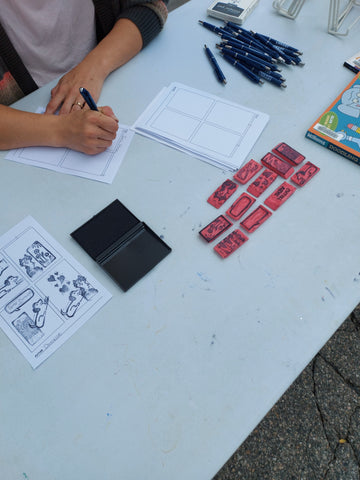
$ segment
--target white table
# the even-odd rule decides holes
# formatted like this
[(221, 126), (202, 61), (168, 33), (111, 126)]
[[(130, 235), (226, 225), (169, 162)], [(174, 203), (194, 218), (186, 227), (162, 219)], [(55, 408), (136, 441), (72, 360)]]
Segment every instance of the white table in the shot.
[[(219, 214), (205, 199), (229, 174), (186, 155), (136, 135), (113, 184), (109, 185), (6, 161), (4, 151), (0, 156), (1, 235), (30, 213), (48, 231), (114, 295), (111, 301), (34, 372), (6, 336), (0, 331), (0, 477), (7, 480), (121, 479), (128, 480), (210, 480), (357, 304), (360, 298), (360, 252), (357, 241), (360, 236), (360, 167), (304, 138), (308, 126), (353, 77), (341, 64), (355, 52), (359, 30), (353, 30), (349, 37), (339, 38), (327, 34), (327, 2), (308, 2), (295, 22), (280, 16), (272, 9), (270, 0), (263, 0), (244, 25), (301, 47), (306, 66), (284, 68), (288, 87), (283, 91), (267, 83), (261, 87), (251, 83), (229, 65), (221, 62), (229, 83), (225, 87), (217, 83), (202, 49), (205, 42), (214, 50), (217, 37), (197, 24), (199, 19), (206, 20), (207, 1), (192, 1), (171, 13), (164, 32), (142, 53), (108, 79), (99, 104), (111, 104), (122, 122), (130, 126), (162, 87), (175, 80), (270, 114), (270, 121), (250, 155), (257, 160), (282, 140), (292, 145), (322, 169), (320, 173), (284, 205), (235, 253), (223, 262), (196, 232)], [(151, 272), (125, 294), (68, 235), (75, 229), (117, 197), (162, 237), (174, 251)], [(50, 85), (23, 99), (18, 106), (31, 111), (47, 102)]]

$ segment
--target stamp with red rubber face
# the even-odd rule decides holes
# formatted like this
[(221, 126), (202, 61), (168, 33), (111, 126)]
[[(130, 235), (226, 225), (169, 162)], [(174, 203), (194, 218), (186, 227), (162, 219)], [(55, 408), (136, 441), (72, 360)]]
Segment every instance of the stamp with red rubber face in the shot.
[(249, 215), (243, 220), (240, 224), (247, 232), (252, 233), (264, 223), (272, 214), (272, 213), (262, 205), (260, 205)]
[(222, 258), (226, 258), (236, 250), (248, 240), (248, 237), (242, 232), (238, 229), (236, 229), (227, 236), (214, 247), (214, 249)]
[(272, 184), (277, 177), (278, 175), (274, 172), (268, 169), (266, 169), (248, 186), (247, 191), (257, 198), (258, 197)]
[(268, 152), (261, 160), (261, 162), (264, 166), (273, 171), (282, 177), (282, 178), (286, 179), (294, 173), (294, 168), (288, 163), (270, 152)]
[(238, 187), (236, 183), (229, 179), (225, 180), (212, 194), (206, 201), (216, 208), (220, 208), (231, 195), (235, 192)]
[(280, 186), (276, 188), (272, 194), (264, 201), (264, 204), (270, 208), (275, 211), (295, 192), (296, 189), (297, 188), (284, 181)]
[(199, 233), (207, 242), (211, 242), (220, 236), (224, 232), (234, 224), (224, 216), (220, 215), (201, 230), (200, 229)]
[(262, 167), (259, 163), (252, 159), (249, 161), (242, 167), (237, 171), (233, 178), (240, 183), (244, 185), (245, 184), (262, 169)]
[(282, 159), (294, 166), (298, 166), (299, 165), (305, 160), (305, 156), (301, 154), (297, 151), (284, 142), (282, 142), (272, 149), (273, 154), (274, 153)]
[(231, 218), (235, 220), (239, 220), (244, 213), (251, 207), (256, 200), (252, 197), (246, 193), (245, 192), (240, 195), (240, 196), (231, 206), (226, 212), (226, 214), (230, 216)]
[(300, 187), (304, 185), (316, 175), (320, 170), (321, 169), (308, 161), (308, 162), (303, 165), (291, 178), (292, 183), (293, 182)]

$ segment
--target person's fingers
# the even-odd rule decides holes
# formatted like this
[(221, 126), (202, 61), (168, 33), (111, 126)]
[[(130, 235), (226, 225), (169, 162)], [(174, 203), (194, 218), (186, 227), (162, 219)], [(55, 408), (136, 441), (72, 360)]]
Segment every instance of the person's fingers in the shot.
[(99, 107), (98, 110), (105, 116), (107, 116), (111, 118), (117, 122), (118, 123), (119, 121), (115, 114), (114, 113), (111, 107), (107, 106), (102, 106), (104, 107)]
[(111, 146), (112, 142), (112, 140), (106, 140), (97, 138), (92, 142), (87, 142), (87, 143), (81, 150), (85, 153), (91, 155), (95, 155), (99, 153), (101, 153)]
[(63, 100), (61, 107), (59, 111), (59, 114), (65, 114), (70, 113), (74, 106), (75, 107), (80, 107), (77, 109), (81, 110), (80, 105), (77, 104), (77, 99), (76, 95), (72, 94), (73, 95), (68, 94)]
[(58, 110), (61, 105), (63, 100), (63, 96), (59, 93), (59, 85), (56, 85), (51, 91), (51, 97), (46, 107), (45, 113), (52, 114), (53, 114)]
[(72, 111), (80, 110), (84, 109), (86, 105), (84, 101), (78, 100), (77, 100), (73, 103), (72, 107)]

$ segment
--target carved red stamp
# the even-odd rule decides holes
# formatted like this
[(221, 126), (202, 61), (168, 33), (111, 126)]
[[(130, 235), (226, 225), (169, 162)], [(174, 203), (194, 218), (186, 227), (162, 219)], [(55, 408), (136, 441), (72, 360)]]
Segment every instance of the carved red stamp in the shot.
[(270, 208), (275, 211), (295, 192), (296, 188), (292, 185), (284, 181), (263, 203)]
[(234, 224), (224, 216), (221, 215), (211, 222), (198, 233), (208, 242), (210, 242), (214, 240), (218, 237), (230, 227)]
[(216, 208), (218, 208), (223, 205), (228, 198), (235, 192), (238, 187), (236, 183), (229, 179), (226, 180), (226, 181), (222, 183), (208, 199), (207, 202), (209, 203)]
[(288, 163), (270, 152), (268, 152), (261, 160), (262, 164), (266, 167), (278, 174), (283, 178), (286, 179), (294, 173), (294, 168)]
[(283, 142), (282, 142), (272, 149), (273, 152), (281, 158), (289, 163), (294, 166), (297, 166), (304, 161), (305, 157), (305, 156), (301, 154), (287, 144)]
[(259, 197), (274, 181), (277, 177), (276, 173), (268, 169), (266, 169), (248, 186), (247, 191), (256, 197)]
[(221, 241), (213, 249), (223, 258), (227, 257), (236, 250), (248, 240), (248, 237), (243, 233), (240, 230), (236, 229)]
[(240, 223), (241, 226), (250, 233), (252, 233), (264, 223), (272, 214), (269, 210), (264, 207), (265, 206), (260, 205), (247, 217)]
[(308, 161), (308, 162), (301, 167), (291, 178), (292, 182), (293, 182), (300, 187), (304, 185), (311, 179), (320, 171), (320, 168)]
[(252, 197), (246, 193), (245, 192), (240, 195), (240, 196), (231, 206), (226, 212), (231, 218), (235, 220), (239, 220), (242, 215), (251, 207), (256, 200)]
[(247, 162), (244, 166), (240, 168), (233, 178), (237, 181), (242, 184), (246, 184), (250, 179), (262, 169), (262, 166), (257, 162), (255, 160), (251, 159), (251, 160)]

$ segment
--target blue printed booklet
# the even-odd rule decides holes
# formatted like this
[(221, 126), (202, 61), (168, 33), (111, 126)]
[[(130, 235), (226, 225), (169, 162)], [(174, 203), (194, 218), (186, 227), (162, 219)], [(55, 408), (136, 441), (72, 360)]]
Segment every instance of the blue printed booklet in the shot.
[(306, 133), (306, 137), (360, 165), (360, 74), (359, 72), (332, 103), (311, 126)]

